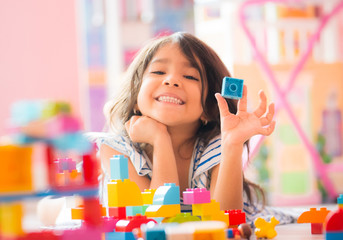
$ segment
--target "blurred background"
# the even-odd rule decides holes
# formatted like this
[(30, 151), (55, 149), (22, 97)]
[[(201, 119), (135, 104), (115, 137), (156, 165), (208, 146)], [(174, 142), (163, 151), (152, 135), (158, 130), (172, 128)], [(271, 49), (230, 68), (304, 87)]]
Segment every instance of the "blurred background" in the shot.
[[(194, 34), (214, 48), (235, 78), (243, 78), (249, 89), (249, 106), (251, 110), (257, 105), (259, 89), (264, 89), (270, 99), (276, 103), (278, 111), (276, 117), (277, 125), (274, 135), (265, 139), (257, 137), (252, 140), (250, 162), (246, 170), (249, 177), (258, 182), (267, 190), (269, 203), (273, 205), (300, 205), (334, 201), (337, 194), (343, 192), (342, 114), (343, 108), (343, 13), (341, 0), (256, 1), (252, 4), (237, 0), (64, 0), (36, 0), (24, 1), (0, 0), (0, 136), (6, 135), (11, 108), (11, 104), (19, 100), (42, 99), (63, 100), (71, 103), (74, 111), (83, 121), (85, 131), (102, 131), (104, 126), (103, 105), (115, 95), (125, 70), (138, 50), (152, 37), (165, 35), (178, 31), (186, 31)], [(313, 50), (308, 47), (311, 40), (316, 40)], [(250, 35), (250, 41), (244, 26)], [(253, 50), (254, 43), (258, 51)]]

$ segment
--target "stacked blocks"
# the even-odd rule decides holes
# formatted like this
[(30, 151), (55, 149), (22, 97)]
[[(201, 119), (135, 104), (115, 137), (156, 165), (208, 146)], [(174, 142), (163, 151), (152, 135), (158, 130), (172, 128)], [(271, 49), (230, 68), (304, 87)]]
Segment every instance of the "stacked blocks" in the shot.
[(221, 211), (219, 203), (214, 200), (210, 200), (212, 201), (208, 203), (196, 204), (192, 204), (192, 212), (194, 216), (200, 216), (203, 222), (204, 221), (211, 221), (209, 220), (216, 221), (220, 221), (224, 222), (228, 227), (229, 225), (229, 220), (228, 215), (223, 212), (225, 211)]
[(205, 188), (196, 188), (194, 189), (185, 189), (187, 190), (183, 192), (183, 198), (184, 204), (195, 204), (208, 203), (211, 201), (210, 192)]
[(330, 211), (325, 208), (320, 208), (319, 212), (316, 208), (310, 208), (310, 211), (307, 211), (301, 214), (299, 217), (297, 221), (297, 223), (311, 223), (311, 233), (314, 234), (322, 234), (323, 232), (323, 224), (325, 221), (326, 217)]
[(270, 239), (274, 238), (277, 234), (277, 233), (275, 230), (275, 226), (279, 224), (279, 221), (273, 216), (269, 222), (262, 218), (257, 218), (254, 222), (256, 229), (255, 227), (255, 232), (256, 238), (266, 238)]
[(125, 156), (121, 155), (114, 155), (110, 160), (110, 167), (111, 179), (119, 179), (124, 180), (129, 178), (128, 173), (128, 160)]
[(153, 200), (153, 205), (151, 205), (146, 209), (145, 214), (146, 216), (151, 217), (172, 217), (181, 212), (180, 203), (180, 195), (179, 186), (177, 186), (173, 183), (165, 183), (164, 186), (159, 187), (156, 191)]
[(226, 98), (238, 99), (242, 98), (243, 92), (243, 88), (244, 80), (235, 78), (228, 77), (224, 77), (223, 80), (222, 86), (222, 90), (221, 95)]
[(337, 210), (329, 213), (326, 220), (325, 229), (325, 239), (328, 240), (339, 240), (343, 239), (343, 209), (341, 208), (340, 208)]

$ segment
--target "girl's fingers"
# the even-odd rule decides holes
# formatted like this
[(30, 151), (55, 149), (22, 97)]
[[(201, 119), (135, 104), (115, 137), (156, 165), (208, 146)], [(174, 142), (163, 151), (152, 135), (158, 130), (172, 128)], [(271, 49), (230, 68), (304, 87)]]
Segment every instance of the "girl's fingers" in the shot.
[(220, 93), (216, 93), (215, 96), (217, 100), (220, 113), (220, 116), (223, 117), (228, 115), (231, 114), (229, 111), (228, 105), (226, 101), (221, 95)]
[(267, 105), (267, 99), (265, 93), (261, 90), (259, 93), (259, 95), (260, 99), (258, 108), (254, 111), (254, 113), (257, 117), (261, 117), (266, 111)]
[(247, 89), (246, 85), (243, 85), (243, 92), (242, 97), (238, 102), (237, 109), (238, 107), (238, 112), (241, 111), (246, 112), (247, 110)]
[(261, 128), (260, 133), (261, 134), (267, 136), (268, 136), (274, 131), (275, 127), (275, 121), (272, 121), (270, 125), (269, 126), (265, 128)]
[(260, 122), (262, 126), (266, 126), (266, 125), (270, 124), (270, 123), (272, 120), (274, 116), (275, 108), (274, 102), (269, 105), (268, 112), (265, 117), (260, 118)]

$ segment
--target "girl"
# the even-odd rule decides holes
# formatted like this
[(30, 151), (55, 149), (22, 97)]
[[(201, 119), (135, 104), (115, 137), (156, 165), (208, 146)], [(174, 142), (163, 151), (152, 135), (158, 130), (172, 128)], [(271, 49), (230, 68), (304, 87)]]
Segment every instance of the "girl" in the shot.
[(276, 123), (272, 120), (274, 113), (274, 104), (270, 104), (267, 110), (267, 100), (262, 90), (259, 94), (260, 100), (259, 107), (252, 113), (247, 112), (247, 89), (244, 85), (243, 98), (238, 101), (230, 99), (224, 99), (220, 94), (223, 77), (231, 75), (215, 52), (203, 42), (188, 33), (176, 33), (172, 35), (156, 39), (141, 50), (128, 69), (124, 85), (119, 97), (107, 103), (104, 109), (107, 119), (110, 132), (97, 137), (104, 174), (102, 194), (102, 201), (106, 202), (107, 196), (106, 183), (109, 179), (109, 159), (115, 154), (125, 154), (129, 159), (129, 178), (137, 183), (141, 190), (157, 188), (165, 183), (174, 183), (180, 186), (181, 193), (187, 188), (203, 187), (210, 190), (212, 198), (219, 202), (222, 210), (235, 209), (242, 209), (244, 204), (246, 212), (252, 212), (251, 207), (255, 205), (252, 201), (251, 188), (257, 190), (257, 186), (245, 180), (242, 172), (242, 154), (249, 138), (257, 134), (270, 135), (273, 131)]

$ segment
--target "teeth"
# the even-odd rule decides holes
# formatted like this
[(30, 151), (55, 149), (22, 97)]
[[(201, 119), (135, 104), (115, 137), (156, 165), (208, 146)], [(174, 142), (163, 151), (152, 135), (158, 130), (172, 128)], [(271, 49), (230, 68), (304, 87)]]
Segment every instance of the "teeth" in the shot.
[(179, 99), (173, 97), (167, 96), (160, 96), (158, 99), (158, 101), (163, 102), (167, 102), (181, 105), (182, 103), (183, 102)]

